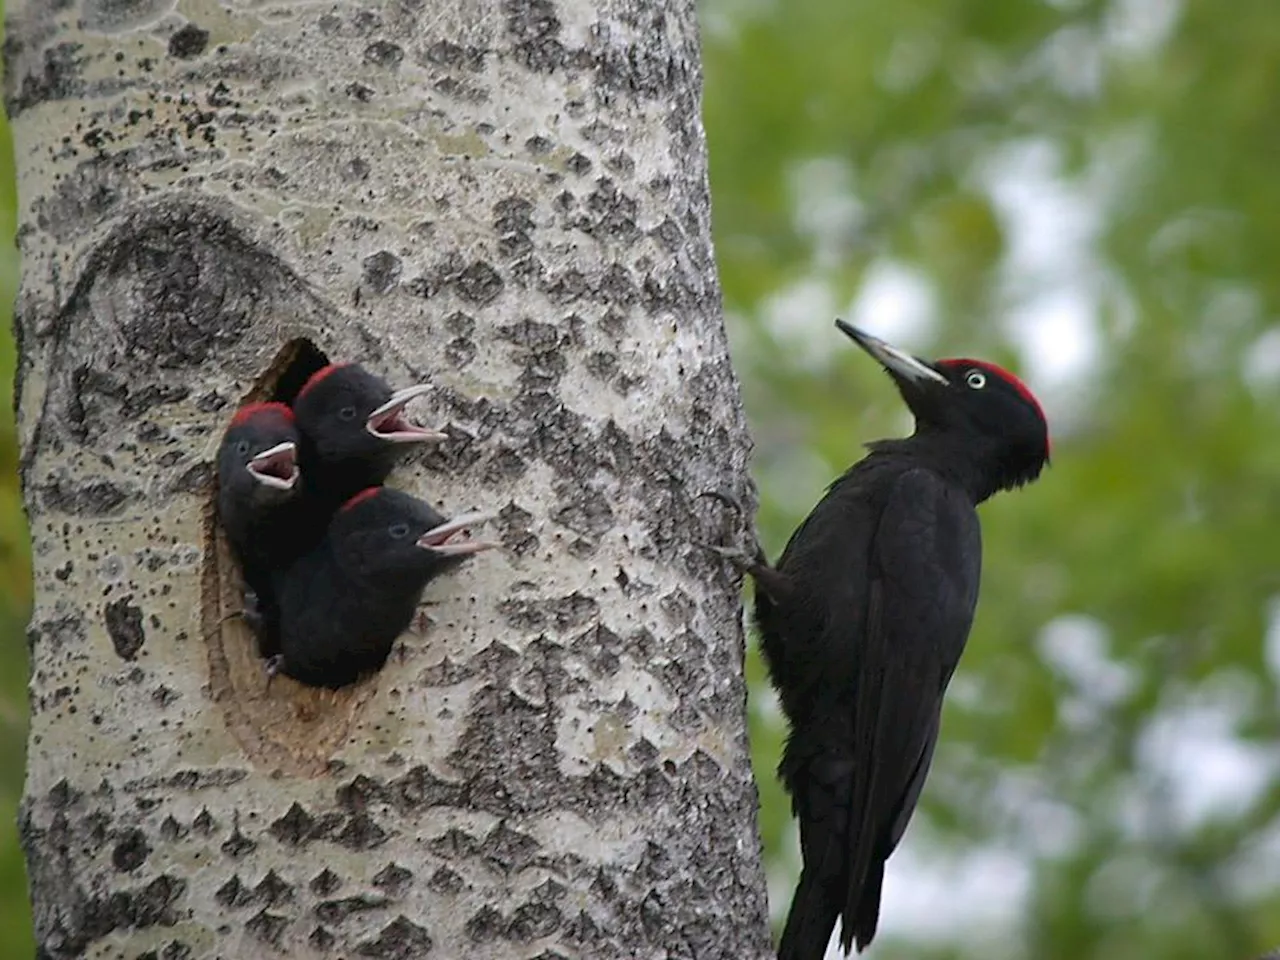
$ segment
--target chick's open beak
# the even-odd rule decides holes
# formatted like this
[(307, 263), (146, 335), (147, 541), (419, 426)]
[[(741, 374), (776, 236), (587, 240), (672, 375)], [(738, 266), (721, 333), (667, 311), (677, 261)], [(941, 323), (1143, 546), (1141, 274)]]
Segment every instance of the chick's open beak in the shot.
[(286, 441), (256, 455), (247, 463), (247, 468), (256, 481), (271, 488), (281, 490), (291, 490), (296, 486), (300, 473), (297, 463), (297, 445), (290, 441)]
[(500, 544), (493, 542), (473, 540), (450, 542), (452, 536), (472, 526), (494, 519), (496, 514), (489, 512), (473, 512), (460, 515), (428, 531), (418, 539), (417, 546), (445, 556), (465, 556), (491, 549), (499, 548)]
[(422, 427), (412, 422), (404, 413), (405, 406), (412, 400), (430, 391), (430, 385), (418, 384), (395, 392), (389, 400), (377, 408), (368, 416), (366, 424), (368, 431), (375, 436), (393, 443), (407, 443), (441, 441), (449, 438), (447, 433)]

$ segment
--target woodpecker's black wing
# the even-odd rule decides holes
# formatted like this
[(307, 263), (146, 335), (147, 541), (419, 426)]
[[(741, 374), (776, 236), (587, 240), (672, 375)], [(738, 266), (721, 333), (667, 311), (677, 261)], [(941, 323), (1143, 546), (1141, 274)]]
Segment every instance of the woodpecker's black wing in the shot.
[(852, 573), (866, 588), (837, 595), (863, 605), (860, 609), (830, 609), (821, 648), (853, 653), (852, 687), (829, 699), (821, 697), (792, 735), (784, 765), (800, 824), (804, 869), (779, 950), (779, 957), (798, 960), (821, 957), (837, 914), (842, 918), (841, 942), (847, 952), (856, 938), (860, 949), (872, 940), (877, 922), (884, 863), (898, 843), (920, 795), (936, 741), (942, 694), (964, 648), (976, 604), (981, 562), (980, 530), (971, 500), (930, 470), (908, 469), (889, 480), (883, 498), (864, 489), (861, 505), (881, 504), (862, 564), (854, 563)]
[(888, 499), (871, 549), (871, 593), (862, 645), (863, 655), (855, 694), (853, 758), (857, 774), (849, 808), (851, 845), (841, 941), (847, 951), (856, 935), (860, 947), (872, 939), (877, 919), (883, 865), (901, 837), (921, 792), (936, 741), (942, 695), (963, 651), (976, 609), (981, 565), (981, 538), (976, 513), (968, 496), (930, 471), (916, 468), (901, 475)]
[[(870, 457), (857, 464), (836, 482), (793, 533), (773, 570), (753, 571), (756, 584), (754, 608), (764, 658), (793, 730), (806, 730), (830, 705), (833, 696), (846, 706), (848, 702), (847, 687), (855, 677), (859, 651), (854, 640), (861, 633), (864, 616), (870, 546), (883, 502), (901, 468), (881, 457)], [(784, 781), (789, 762), (784, 759), (782, 769)]]

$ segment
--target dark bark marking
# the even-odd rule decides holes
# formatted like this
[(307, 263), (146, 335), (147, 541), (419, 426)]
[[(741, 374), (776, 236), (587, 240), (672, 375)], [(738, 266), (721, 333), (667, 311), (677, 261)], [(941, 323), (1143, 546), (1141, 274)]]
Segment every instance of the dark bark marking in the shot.
[(230, 909), (241, 908), (252, 904), (255, 900), (253, 891), (242, 882), (238, 874), (233, 874), (215, 893), (215, 900), (224, 907)]
[(131, 594), (105, 605), (104, 614), (106, 627), (116, 652), (123, 660), (133, 661), (145, 643), (145, 634), (141, 609), (132, 603), (133, 595)]
[(364, 259), (362, 276), (363, 282), (375, 294), (384, 295), (394, 288), (399, 281), (404, 267), (401, 259), (389, 251), (381, 250)]
[(379, 896), (360, 895), (338, 900), (323, 901), (315, 906), (314, 911), (316, 917), (325, 923), (334, 926), (339, 926), (352, 914), (381, 909), (390, 902), (387, 898)]
[(74, 98), (81, 95), (85, 87), (82, 75), (85, 58), (79, 56), (82, 46), (75, 43), (61, 43), (43, 50), (38, 74), (30, 72), (19, 76), (14, 69), (19, 61), (16, 55), (22, 47), (21, 41), (11, 35), (5, 42), (6, 84), (6, 108), (11, 122), (26, 110), (43, 103)]
[(364, 58), (366, 63), (388, 69), (396, 69), (404, 58), (404, 51), (399, 45), (385, 40), (378, 40), (369, 44), (364, 51)]
[(269, 870), (253, 891), (255, 899), (268, 907), (272, 907), (292, 901), (294, 897), (294, 886), (285, 881), (273, 870)]
[(168, 52), (170, 56), (181, 59), (189, 59), (199, 56), (206, 48), (210, 35), (209, 31), (201, 28), (193, 23), (188, 23), (174, 33), (170, 38), (168, 45)]
[(357, 948), (358, 955), (376, 960), (411, 960), (424, 955), (432, 949), (433, 943), (426, 929), (412, 922), (403, 916), (399, 916), (384, 928), (376, 939), (363, 942)]
[(245, 926), (245, 931), (261, 943), (276, 948), (280, 948), (283, 935), (291, 921), (287, 918), (277, 914), (273, 914), (263, 909), (248, 921)]
[(37, 489), (46, 510), (77, 516), (101, 516), (118, 514), (126, 504), (138, 498), (136, 491), (123, 489), (110, 481), (90, 478), (78, 482), (59, 475)]
[(115, 869), (120, 872), (132, 872), (144, 864), (151, 850), (144, 833), (136, 828), (131, 828), (121, 834), (112, 852), (112, 862)]
[(513, 51), (516, 61), (534, 72), (549, 74), (564, 63), (567, 55), (566, 46), (558, 39), (562, 26), (554, 5), (550, 0), (504, 0), (503, 10), (507, 18), (507, 30), (513, 41)]
[(413, 877), (412, 871), (393, 862), (388, 864), (374, 876), (372, 882), (374, 886), (386, 892), (389, 896), (399, 898), (408, 889)]
[(436, 870), (428, 881), (428, 888), (438, 894), (454, 896), (461, 892), (465, 885), (463, 878), (457, 873), (449, 868), (442, 866)]
[(330, 869), (326, 867), (309, 881), (309, 889), (318, 896), (328, 896), (341, 887), (343, 882), (341, 878)]

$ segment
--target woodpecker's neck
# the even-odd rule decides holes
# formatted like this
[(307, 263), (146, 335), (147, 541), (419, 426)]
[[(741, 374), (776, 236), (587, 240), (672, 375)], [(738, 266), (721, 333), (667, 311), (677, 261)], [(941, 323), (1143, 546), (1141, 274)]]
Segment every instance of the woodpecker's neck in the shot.
[(310, 443), (303, 463), (316, 463), (321, 469), (303, 470), (303, 483), (312, 494), (322, 496), (335, 507), (362, 489), (382, 484), (391, 470), (399, 451), (391, 444), (380, 445), (366, 455), (327, 459)]
[(908, 438), (878, 441), (867, 445), (873, 452), (905, 460), (933, 471), (966, 493), (976, 506), (1000, 491), (1026, 482), (1005, 462), (998, 444), (980, 437), (961, 437), (949, 432), (930, 430), (919, 430)]

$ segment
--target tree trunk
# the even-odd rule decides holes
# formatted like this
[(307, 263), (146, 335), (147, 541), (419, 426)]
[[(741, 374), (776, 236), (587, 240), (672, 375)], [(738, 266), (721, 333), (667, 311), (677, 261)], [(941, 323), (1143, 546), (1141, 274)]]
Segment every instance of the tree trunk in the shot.
[[(22, 208), (18, 394), (24, 488), (34, 544), (37, 600), (30, 635), (32, 724), (22, 822), (41, 957), (762, 957), (767, 951), (766, 909), (746, 734), (737, 584), (690, 541), (714, 534), (705, 489), (748, 497), (748, 444), (722, 326), (711, 244), (693, 0), (449, 0), (280, 5), (153, 0), (9, 3), (7, 99), (14, 126)], [(237, 609), (238, 582), (212, 518), (212, 452), (239, 401), (282, 391), (321, 358), (360, 360), (401, 386), (425, 378), (435, 386), (420, 419), (447, 424), (452, 439), (406, 464), (391, 481), (452, 511), (497, 508), (503, 547), (430, 586), (429, 625), (406, 635), (380, 675), (334, 695), (265, 681)]]

